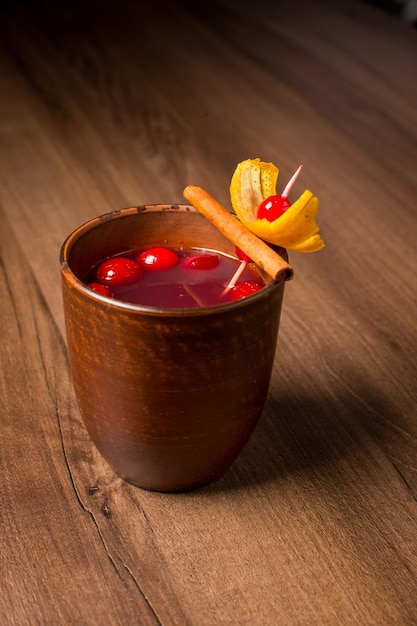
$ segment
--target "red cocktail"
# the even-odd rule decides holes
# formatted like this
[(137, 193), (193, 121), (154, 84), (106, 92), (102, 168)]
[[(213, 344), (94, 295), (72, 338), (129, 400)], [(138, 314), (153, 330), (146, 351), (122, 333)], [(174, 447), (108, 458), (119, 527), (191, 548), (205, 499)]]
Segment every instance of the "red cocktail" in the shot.
[(228, 286), (240, 263), (238, 259), (217, 251), (202, 249), (173, 249), (162, 246), (156, 246), (142, 250), (130, 251), (101, 261), (90, 270), (84, 281), (90, 288), (106, 296), (137, 305), (168, 308), (191, 308), (218, 305), (247, 296), (261, 289), (265, 284), (260, 272), (252, 262), (247, 265), (239, 278), (239, 282), (228, 290)]

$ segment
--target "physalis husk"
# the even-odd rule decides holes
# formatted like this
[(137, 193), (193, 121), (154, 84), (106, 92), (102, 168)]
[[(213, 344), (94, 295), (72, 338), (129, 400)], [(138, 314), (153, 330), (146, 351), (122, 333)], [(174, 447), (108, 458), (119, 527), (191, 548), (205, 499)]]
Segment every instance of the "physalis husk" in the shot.
[(307, 190), (278, 218), (270, 223), (266, 218), (258, 219), (257, 214), (260, 204), (267, 198), (277, 194), (276, 187), (279, 171), (277, 167), (271, 163), (267, 163), (258, 159), (249, 159), (238, 164), (231, 180), (230, 190), (232, 206), (239, 219), (247, 228), (264, 241), (292, 250), (303, 252), (314, 252), (324, 247), (324, 241), (318, 233), (319, 228), (315, 220), (319, 204), (318, 198), (314, 196), (311, 191)]

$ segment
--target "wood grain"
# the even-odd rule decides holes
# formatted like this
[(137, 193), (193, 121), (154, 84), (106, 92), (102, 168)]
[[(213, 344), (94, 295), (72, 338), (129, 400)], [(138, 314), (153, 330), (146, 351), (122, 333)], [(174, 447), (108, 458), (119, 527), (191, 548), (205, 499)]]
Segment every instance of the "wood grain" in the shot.
[[(187, 0), (142, 2), (15, 2), (0, 10), (0, 301), (1, 347), (0, 407), (1, 537), (0, 609), (5, 626), (73, 624), (232, 626), (364, 625), (411, 626), (417, 619), (417, 376), (416, 267), (417, 126), (416, 35), (412, 29), (364, 2), (312, 0), (191, 2)], [(229, 208), (228, 185), (237, 162), (257, 157), (277, 163), (285, 183), (300, 162), (304, 167), (293, 197), (309, 187), (321, 200), (318, 221), (327, 246), (316, 255), (290, 254), (296, 278), (287, 284), (275, 366), (267, 406), (249, 445), (226, 475), (210, 487), (186, 494), (162, 495), (130, 487), (111, 472), (90, 442), (76, 407), (66, 355), (58, 262), (59, 247), (69, 232), (92, 216), (125, 206), (155, 202), (181, 202), (185, 185), (199, 184)]]

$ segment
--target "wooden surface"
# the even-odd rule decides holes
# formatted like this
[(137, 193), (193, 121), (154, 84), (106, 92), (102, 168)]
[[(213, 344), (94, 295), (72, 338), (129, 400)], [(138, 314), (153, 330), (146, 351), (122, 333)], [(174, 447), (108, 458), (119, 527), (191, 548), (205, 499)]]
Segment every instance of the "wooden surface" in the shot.
[[(417, 623), (417, 315), (417, 171), (417, 33), (388, 14), (362, 2), (316, 0), (179, 2), (38, 2), (12, 2), (0, 13), (0, 239), (1, 245), (0, 324), (1, 332), (0, 443), (1, 623), (8, 625), (274, 626), (311, 625), (411, 625)], [(309, 187), (320, 197), (319, 223), (327, 247), (314, 255), (290, 254), (296, 277), (287, 284), (275, 368), (267, 405), (253, 438), (228, 473), (214, 485), (188, 494), (160, 495), (128, 486), (110, 471), (89, 440), (76, 407), (66, 355), (58, 262), (60, 244), (71, 230), (93, 216), (121, 207), (154, 202), (181, 202), (185, 185), (200, 184), (229, 207), (228, 184), (237, 162), (255, 156), (277, 163), (285, 182), (300, 162), (305, 166), (294, 195)]]

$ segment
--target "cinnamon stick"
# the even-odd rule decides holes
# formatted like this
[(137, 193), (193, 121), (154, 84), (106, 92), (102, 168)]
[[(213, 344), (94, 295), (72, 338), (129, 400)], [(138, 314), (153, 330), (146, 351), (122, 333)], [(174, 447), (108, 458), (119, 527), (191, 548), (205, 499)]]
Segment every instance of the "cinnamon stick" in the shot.
[(213, 197), (200, 187), (195, 185), (188, 185), (183, 192), (184, 197), (224, 235), (246, 254), (262, 269), (277, 282), (293, 278), (293, 268), (278, 254), (268, 245), (249, 230)]

